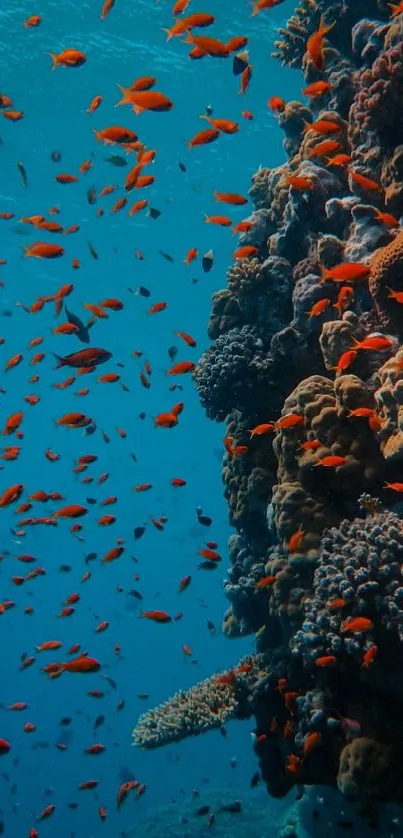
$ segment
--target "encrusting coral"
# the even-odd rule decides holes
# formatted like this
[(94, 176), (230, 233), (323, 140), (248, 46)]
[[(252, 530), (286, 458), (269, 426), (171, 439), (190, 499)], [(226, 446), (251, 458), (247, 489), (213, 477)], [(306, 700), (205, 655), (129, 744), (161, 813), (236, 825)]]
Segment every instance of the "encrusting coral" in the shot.
[(230, 567), (223, 586), (230, 605), (222, 623), (229, 638), (254, 634), (258, 655), (220, 677), (214, 676), (141, 717), (135, 732), (136, 743), (149, 748), (223, 725), (228, 718), (256, 717), (254, 748), (264, 782), (272, 795), (283, 796), (295, 785), (327, 785), (358, 802), (361, 814), (378, 802), (403, 802), (403, 668), (403, 520), (398, 513), (403, 490), (403, 238), (400, 220), (403, 216), (403, 13), (385, 0), (316, 0), (303, 0), (278, 35), (274, 55), (283, 63), (303, 71), (305, 82), (300, 101), (282, 103), (275, 116), (284, 135), (286, 162), (276, 168), (260, 168), (253, 178), (250, 196), (255, 206), (239, 242), (256, 248), (251, 259), (242, 259), (229, 268), (226, 288), (214, 293), (209, 332), (211, 342), (192, 375), (208, 417), (226, 423), (222, 474), (233, 533), (229, 546)]

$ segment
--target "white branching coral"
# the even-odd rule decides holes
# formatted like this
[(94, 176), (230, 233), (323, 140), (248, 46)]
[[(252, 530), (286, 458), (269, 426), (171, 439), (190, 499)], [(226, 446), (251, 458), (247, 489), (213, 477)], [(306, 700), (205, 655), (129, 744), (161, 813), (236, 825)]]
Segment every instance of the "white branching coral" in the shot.
[(180, 691), (167, 701), (141, 715), (133, 731), (134, 744), (144, 749), (151, 749), (182, 740), (187, 737), (199, 735), (212, 729), (221, 727), (228, 721), (238, 716), (244, 717), (251, 714), (247, 709), (248, 700), (256, 684), (268, 673), (257, 656), (240, 662), (235, 669), (215, 675), (197, 684), (186, 691)]

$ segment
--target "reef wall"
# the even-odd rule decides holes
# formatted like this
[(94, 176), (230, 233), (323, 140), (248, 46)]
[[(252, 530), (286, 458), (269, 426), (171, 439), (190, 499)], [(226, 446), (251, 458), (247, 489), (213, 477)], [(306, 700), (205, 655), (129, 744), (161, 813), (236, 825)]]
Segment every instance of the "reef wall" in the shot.
[(282, 63), (303, 70), (305, 82), (300, 101), (279, 104), (278, 115), (287, 161), (277, 169), (261, 169), (254, 177), (250, 194), (255, 208), (239, 244), (257, 247), (258, 252), (228, 268), (227, 288), (214, 295), (209, 330), (211, 343), (194, 372), (195, 384), (208, 417), (226, 424), (222, 475), (234, 532), (229, 545), (231, 565), (224, 587), (230, 604), (223, 627), (229, 638), (255, 633), (257, 656), (215, 677), (141, 718), (134, 735), (138, 745), (152, 747), (223, 724), (227, 718), (256, 717), (255, 749), (269, 793), (280, 798), (295, 785), (328, 785), (357, 803), (361, 815), (374, 822), (374, 804), (403, 801), (403, 521), (395, 509), (403, 491), (403, 231), (400, 226), (403, 206), (403, 7), (375, 1), (303, 0), (275, 42), (275, 55)]

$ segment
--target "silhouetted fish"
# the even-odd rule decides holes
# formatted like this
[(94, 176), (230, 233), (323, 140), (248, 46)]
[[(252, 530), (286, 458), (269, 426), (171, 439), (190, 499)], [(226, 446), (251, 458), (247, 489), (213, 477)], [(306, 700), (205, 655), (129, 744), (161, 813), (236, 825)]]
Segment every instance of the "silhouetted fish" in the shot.
[(127, 166), (127, 160), (124, 158), (118, 155), (110, 155), (109, 157), (105, 158), (105, 162), (107, 162), (116, 167), (123, 167)]
[(90, 340), (89, 330), (93, 324), (90, 320), (88, 327), (83, 323), (80, 318), (68, 309), (65, 304), (65, 310), (66, 316), (68, 321), (77, 327), (78, 330), (75, 334), (78, 339), (82, 342), (88, 344)]

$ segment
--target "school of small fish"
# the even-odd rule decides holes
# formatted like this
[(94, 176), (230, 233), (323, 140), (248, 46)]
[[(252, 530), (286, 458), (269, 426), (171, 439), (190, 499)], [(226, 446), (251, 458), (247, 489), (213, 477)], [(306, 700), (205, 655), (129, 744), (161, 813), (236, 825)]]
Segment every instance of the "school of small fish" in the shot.
[[(112, 272), (107, 297), (94, 289), (89, 300), (80, 289), (80, 271), (86, 268), (74, 253), (84, 215), (91, 211), (95, 219), (119, 214), (122, 224), (138, 216), (157, 220), (162, 212), (152, 206), (146, 192), (163, 201), (153, 167), (163, 150), (164, 114), (177, 106), (166, 93), (158, 90), (158, 73), (116, 83), (116, 96), (97, 89), (85, 112), (76, 115), (88, 125), (88, 146), (81, 164), (73, 171), (63, 171), (61, 151), (50, 153), (50, 178), (61, 192), (56, 205), (45, 207), (41, 196), (29, 197), (30, 173), (23, 161), (16, 163), (23, 191), (22, 215), (0, 209), (2, 234), (13, 224), (33, 233), (33, 241), (24, 245), (24, 259), (32, 262), (32, 298), (21, 301), (7, 270), (9, 241), (2, 236), (0, 250), (0, 286), (14, 295), (14, 305), (23, 310), (26, 324), (19, 352), (8, 354), (6, 338), (0, 337), (4, 359), (1, 392), (3, 399), (0, 508), (4, 532), (11, 531), (12, 544), (0, 554), (1, 572), (12, 582), (14, 597), (0, 599), (0, 620), (15, 609), (27, 618), (26, 648), (15, 668), (20, 672), (38, 669), (44, 676), (44, 701), (51, 701), (54, 681), (86, 674), (84, 694), (95, 700), (106, 697), (103, 687), (116, 688), (116, 683), (105, 670), (111, 647), (95, 657), (92, 650), (94, 635), (115, 632), (112, 652), (118, 662), (124, 660), (124, 637), (118, 643), (112, 617), (97, 607), (96, 571), (107, 573), (110, 563), (136, 563), (131, 543), (118, 532), (128, 514), (120, 512), (119, 490), (103, 461), (102, 450), (92, 454), (90, 442), (94, 434), (104, 449), (133, 441), (133, 427), (122, 427), (116, 415), (114, 429), (103, 429), (104, 403), (116, 387), (132, 395), (155, 434), (179, 427), (187, 401), (173, 400), (185, 387), (198, 363), (190, 311), (173, 333), (178, 345), (165, 347), (157, 377), (147, 357), (148, 347), (131, 348), (130, 370), (113, 344), (121, 312), (136, 301), (146, 305), (143, 315), (150, 319), (150, 342), (159, 341), (154, 325), (170, 305), (169, 287), (157, 298), (147, 286), (127, 287), (124, 298), (116, 297)], [(185, 154), (210, 153), (197, 148), (231, 141), (231, 135), (245, 131), (256, 115), (242, 106), (254, 73), (248, 50), (248, 35), (241, 32), (224, 41), (214, 36), (215, 14), (193, 10), (194, 0), (177, 0), (167, 13), (164, 35), (159, 30), (160, 44), (187, 51), (197, 81), (198, 60), (217, 61), (217, 73), (228, 72), (239, 79), (239, 122), (214, 113), (211, 107), (193, 117), (204, 125), (187, 138)], [(70, 434), (70, 462), (51, 445), (43, 450), (43, 462), (51, 464), (53, 481), (44, 489), (41, 474), (30, 475), (26, 447), (35, 443), (30, 434), (29, 411), (39, 411), (41, 424)], [(322, 272), (321, 285), (335, 284), (338, 300), (324, 295), (306, 315), (319, 318), (331, 304), (341, 315), (353, 298), (355, 284), (367, 280), (371, 269), (362, 263), (344, 262)], [(201, 223), (228, 229), (237, 236), (251, 230), (254, 224), (238, 215), (249, 199), (238, 192), (224, 192), (220, 184), (201, 209)], [(353, 182), (370, 193), (381, 187), (353, 170), (348, 155), (339, 154), (338, 121), (318, 120), (305, 129), (324, 137), (311, 154), (325, 158), (327, 165), (346, 167)], [(51, 72), (72, 74), (72, 90), (89, 62), (85, 51), (74, 47), (74, 37), (66, 35), (66, 46), (44, 54)], [(37, 553), (24, 550), (24, 540), (40, 528), (60, 528), (71, 553), (71, 566), (43, 556), (39, 539)], [(30, 717), (22, 680), (16, 682), (17, 700), (0, 711), (0, 756), (12, 755), (14, 744), (8, 730), (6, 711), (22, 713), (22, 732), (35, 735), (37, 721)], [(68, 647), (56, 637), (58, 621), (68, 619), (74, 632), (74, 616), (90, 602), (94, 615), (93, 635), (76, 638)], [(359, 352), (384, 351), (393, 345), (388, 336), (374, 335), (354, 343), (340, 358), (334, 372), (349, 370)], [(184, 614), (142, 605), (143, 596), (137, 588), (129, 591), (120, 585), (117, 591), (138, 600), (141, 618), (161, 625), (180, 620)], [(23, 148), (25, 112), (7, 91), (0, 91), (0, 115), (14, 125)], [(147, 522), (129, 521), (133, 542), (141, 540), (151, 528), (164, 533), (169, 518), (151, 504)], [(324, 41), (331, 28), (322, 22), (308, 39), (305, 51), (318, 71), (324, 67)], [(66, 573), (65, 596), (60, 603), (36, 593), (42, 578), (55, 573)], [(207, 274), (215, 264), (213, 251), (201, 255), (194, 242), (185, 244), (181, 257), (185, 268), (200, 266)], [(150, 418), (140, 402), (157, 378), (168, 390), (160, 413)], [(41, 382), (42, 365), (61, 371), (50, 387), (60, 393), (60, 414), (51, 417), (47, 411), (47, 389)], [(221, 560), (218, 543), (211, 538), (199, 546), (197, 570), (216, 570)], [(152, 112), (161, 123), (161, 148), (149, 148), (142, 137), (142, 114)], [(303, 417), (296, 412), (250, 429), (250, 438), (303, 423)], [(140, 798), (147, 789), (141, 780), (131, 779), (112, 790), (118, 810), (129, 795)], [(89, 185), (88, 176), (96, 178), (100, 149), (109, 155), (105, 159), (115, 170), (117, 183)], [(29, 838), (39, 838), (42, 822), (52, 817), (57, 807), (53, 802), (34, 814), (26, 828)], [(89, 520), (105, 530), (103, 554), (92, 551), (85, 532)], [(33, 622), (45, 608), (55, 617), (54, 637), (41, 637)], [(244, 3), (245, 21), (280, 4), (284, 0), (258, 0)], [(287, 771), (297, 772), (301, 759), (320, 744), (319, 734), (310, 734), (301, 756), (291, 755)], [(46, 11), (20, 20), (29, 38), (46, 25)], [(285, 177), (291, 189), (303, 191), (315, 189), (314, 179), (290, 172)], [(108, 771), (107, 762), (97, 761), (96, 779), (78, 779), (77, 790), (96, 790), (101, 776)], [(139, 482), (133, 479), (133, 495), (163, 489), (147, 481), (146, 464), (142, 461)], [(107, 0), (92, 12), (106, 24), (120, 0)], [(317, 468), (338, 469), (348, 461), (343, 455), (317, 458)], [(302, 96), (314, 98), (329, 92), (329, 82), (317, 81), (302, 90)], [(248, 447), (227, 436), (223, 444), (230, 457), (246, 455)], [(342, 633), (371, 630), (369, 619), (345, 620)], [(364, 418), (374, 428), (379, 420), (374, 410), (360, 408), (350, 411), (350, 419)], [(273, 94), (264, 104), (274, 117), (282, 113), (287, 102)], [(234, 261), (255, 257), (259, 248), (242, 244), (233, 250)], [(100, 742), (83, 742), (83, 753), (100, 757), (107, 748)], [(99, 392), (96, 415), (79, 407), (92, 392)], [(186, 491), (187, 478), (172, 473), (169, 492)], [(301, 526), (286, 545), (290, 553), (297, 552), (305, 536)], [(45, 280), (34, 272), (38, 264), (47, 266), (55, 286), (51, 294)], [(194, 566), (174, 583), (179, 594), (191, 585)], [(137, 466), (142, 458), (126, 448), (123, 469)], [(101, 822), (107, 819), (111, 806), (93, 796)], [(212, 518), (197, 506), (196, 522), (209, 529)], [(379, 212), (379, 220), (391, 229), (400, 225), (391, 214)], [(97, 261), (101, 256), (93, 242), (85, 241), (88, 258)], [(299, 693), (288, 693), (280, 678), (278, 690), (291, 705)], [(316, 659), (318, 668), (334, 666), (337, 658), (330, 656)], [(369, 667), (376, 657), (376, 647), (369, 648), (362, 665)], [(267, 575), (256, 584), (258, 588), (271, 586), (277, 577)], [(211, 209), (213, 201), (230, 209), (230, 216)], [(21, 393), (10, 382), (17, 368), (25, 374), (17, 380)], [(182, 655), (192, 658), (193, 652), (184, 638)], [(388, 490), (403, 493), (403, 483), (390, 483)], [(62, 737), (55, 745), (60, 752), (70, 747)], [(133, 258), (141, 263), (146, 255), (136, 247)], [(96, 718), (93, 734), (106, 720), (102, 714)], [(173, 263), (175, 257), (160, 249), (161, 258)], [(403, 294), (390, 291), (390, 296), (403, 305)], [(125, 699), (121, 696), (113, 711), (125, 709)], [(303, 445), (313, 450), (321, 444), (313, 440)], [(73, 566), (75, 584), (67, 582)], [(141, 582), (141, 572), (134, 572), (134, 582)], [(186, 163), (179, 163), (180, 172), (186, 174)], [(110, 340), (97, 339), (99, 331)], [(328, 608), (342, 607), (335, 600)]]

